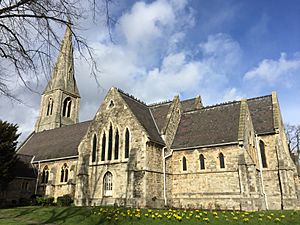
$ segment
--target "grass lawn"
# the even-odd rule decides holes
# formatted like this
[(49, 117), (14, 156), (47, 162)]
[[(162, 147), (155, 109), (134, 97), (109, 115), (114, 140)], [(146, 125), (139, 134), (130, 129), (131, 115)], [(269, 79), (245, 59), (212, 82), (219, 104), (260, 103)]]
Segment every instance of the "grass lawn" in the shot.
[(164, 225), (179, 224), (186, 225), (201, 224), (222, 225), (226, 224), (241, 225), (271, 225), (275, 224), (288, 225), (300, 225), (300, 211), (275, 211), (253, 212), (237, 212), (211, 211), (191, 210), (148, 210), (101, 207), (42, 207), (32, 206), (30, 207), (23, 207), (7, 209), (0, 209), (0, 225), (45, 224), (51, 225), (58, 224), (74, 224), (78, 225), (105, 224), (121, 224), (144, 225), (148, 224), (153, 225)]

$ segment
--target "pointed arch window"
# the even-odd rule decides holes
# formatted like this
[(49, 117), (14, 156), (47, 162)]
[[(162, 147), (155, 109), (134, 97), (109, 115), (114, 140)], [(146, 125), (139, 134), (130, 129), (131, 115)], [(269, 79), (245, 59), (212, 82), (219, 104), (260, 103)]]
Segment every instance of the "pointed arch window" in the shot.
[(219, 153), (219, 156), (220, 168), (225, 168), (225, 162), (223, 153)]
[(119, 133), (117, 128), (115, 136), (115, 143), (114, 154), (114, 158), (115, 160), (118, 159), (119, 155)]
[(265, 150), (265, 145), (263, 141), (261, 139), (259, 143), (261, 158), (263, 168), (267, 168), (267, 164)]
[(182, 159), (182, 167), (183, 171), (187, 171), (187, 161), (185, 155)]
[(68, 174), (69, 170), (68, 172), (68, 167), (66, 163), (62, 166), (61, 171), (61, 177), (60, 181), (63, 182), (67, 182), (68, 180)]
[(113, 142), (112, 144), (113, 138), (113, 129), (111, 124), (110, 123), (109, 133), (108, 148), (108, 154), (107, 159), (110, 160), (112, 159), (112, 148)]
[(47, 116), (52, 115), (53, 110), (53, 106), (54, 102), (52, 98), (49, 98), (48, 104), (47, 107), (47, 113), (46, 114)]
[(103, 182), (103, 188), (104, 186), (103, 192), (104, 196), (112, 196), (113, 179), (113, 177), (111, 173), (112, 172), (108, 172), (104, 175)]
[(203, 170), (205, 169), (205, 159), (203, 154), (200, 154), (199, 158), (200, 162), (200, 169)]
[(46, 165), (43, 170), (42, 172), (42, 176), (41, 183), (46, 184), (48, 183), (49, 175), (49, 169), (47, 165)]
[(130, 134), (128, 128), (126, 128), (125, 135), (125, 158), (129, 158), (129, 149), (130, 147), (129, 148), (130, 142), (129, 144), (130, 140)]
[(64, 100), (63, 105), (63, 116), (66, 117), (70, 117), (71, 113), (71, 109), (72, 101), (70, 97), (68, 97)]
[(92, 150), (92, 162), (95, 162), (97, 157), (97, 137), (95, 133), (93, 137)]
[(102, 142), (101, 155), (101, 161), (105, 161), (105, 156), (106, 142), (106, 136), (104, 131), (102, 138)]

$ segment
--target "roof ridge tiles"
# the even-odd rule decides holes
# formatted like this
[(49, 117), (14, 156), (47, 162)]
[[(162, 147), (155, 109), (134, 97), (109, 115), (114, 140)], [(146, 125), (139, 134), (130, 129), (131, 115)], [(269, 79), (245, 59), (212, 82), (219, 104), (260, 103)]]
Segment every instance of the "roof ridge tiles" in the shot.
[(119, 88), (117, 88), (118, 92), (119, 92), (127, 97), (128, 97), (133, 100), (145, 106), (147, 106), (147, 104), (141, 100), (130, 94), (125, 92)]
[(196, 112), (197, 111), (203, 111), (207, 109), (215, 108), (216, 107), (228, 105), (233, 104), (239, 103), (241, 101), (239, 100), (233, 100), (235, 101), (231, 101), (219, 103), (216, 104), (203, 107), (202, 108), (189, 110), (183, 113), (190, 113), (194, 111)]
[(270, 94), (268, 95), (260, 96), (251, 98), (247, 98), (247, 101), (252, 100), (262, 99), (263, 98), (269, 97), (273, 96)]
[(170, 103), (174, 100), (164, 100), (166, 101), (157, 102), (149, 104), (147, 105), (150, 107), (158, 106), (161, 105)]

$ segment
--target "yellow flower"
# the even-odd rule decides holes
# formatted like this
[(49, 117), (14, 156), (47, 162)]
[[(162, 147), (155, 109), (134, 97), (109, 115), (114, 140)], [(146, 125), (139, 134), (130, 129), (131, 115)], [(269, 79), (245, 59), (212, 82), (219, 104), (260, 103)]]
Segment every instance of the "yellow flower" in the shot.
[(262, 218), (258, 218), (259, 222), (260, 221), (264, 220)]
[(203, 221), (207, 222), (208, 223), (209, 222), (209, 218), (205, 217), (204, 219), (203, 217)]
[(238, 220), (238, 217), (234, 216), (236, 217), (233, 217), (233, 220)]
[(282, 220), (279, 218), (275, 218), (274, 222), (275, 221), (276, 222), (280, 222)]
[(284, 216), (283, 214), (279, 217), (284, 218), (285, 218), (285, 214)]
[(249, 218), (244, 218), (243, 221), (245, 222), (249, 222)]

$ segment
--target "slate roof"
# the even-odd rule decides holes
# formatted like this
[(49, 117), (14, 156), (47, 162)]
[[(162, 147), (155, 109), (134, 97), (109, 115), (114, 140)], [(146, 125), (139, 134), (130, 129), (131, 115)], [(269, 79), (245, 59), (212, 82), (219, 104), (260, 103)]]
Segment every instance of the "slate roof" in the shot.
[(247, 100), (248, 105), (252, 119), (253, 124), (255, 131), (259, 134), (266, 133), (270, 133), (274, 132), (273, 110), (272, 100), (272, 97), (273, 96), (269, 95), (268, 96), (264, 96), (250, 99)]
[(172, 146), (173, 149), (200, 146), (233, 142), (237, 141), (238, 137), (239, 120), (240, 110), (240, 102), (233, 102), (233, 103), (207, 107), (197, 110), (183, 113)]
[(189, 99), (181, 101), (182, 108), (183, 112), (192, 111), (190, 110), (195, 110), (195, 102), (196, 98), (191, 98), (193, 99)]
[(85, 134), (91, 121), (82, 122), (77, 124), (65, 126), (63, 127), (50, 130), (43, 131), (38, 133), (33, 133), (31, 137), (21, 146), (17, 153), (20, 154), (31, 155), (35, 156), (34, 161), (46, 160), (59, 158), (63, 157), (76, 156), (78, 155), (77, 149), (80, 142), (82, 138)]
[(37, 174), (37, 173), (36, 169), (32, 166), (31, 161), (33, 157), (34, 156), (30, 155), (17, 154), (17, 161), (14, 167), (14, 172), (16, 177), (17, 177), (36, 178)]
[(153, 141), (164, 145), (164, 141), (162, 139), (156, 126), (150, 111), (149, 107), (143, 103), (126, 94), (122, 92), (119, 92), (126, 103), (137, 119), (145, 129), (146, 130), (148, 134), (150, 139)]
[(170, 107), (172, 103), (173, 102), (168, 102), (166, 103), (158, 104), (150, 106), (150, 110), (151, 110), (153, 116), (159, 130), (161, 132), (165, 125), (166, 125), (167, 119), (167, 115), (169, 111)]

